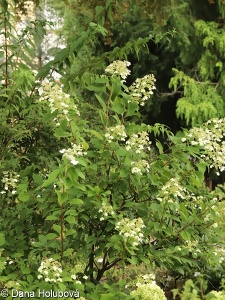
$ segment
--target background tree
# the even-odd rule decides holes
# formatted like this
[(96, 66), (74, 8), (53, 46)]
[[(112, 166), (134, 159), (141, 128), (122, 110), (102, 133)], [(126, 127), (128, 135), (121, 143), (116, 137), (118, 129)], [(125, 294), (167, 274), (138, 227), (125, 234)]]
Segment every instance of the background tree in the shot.
[(150, 34), (170, 32), (176, 30), (169, 42), (167, 36), (161, 39), (148, 42), (149, 51), (142, 52), (138, 58), (131, 53), (128, 57), (133, 65), (133, 75), (128, 79), (131, 84), (135, 77), (140, 77), (152, 71), (157, 77), (157, 96), (149, 102), (143, 113), (152, 125), (156, 121), (162, 121), (167, 124), (175, 131), (182, 126), (199, 124), (212, 117), (221, 116), (224, 112), (224, 71), (223, 67), (224, 13), (225, 9), (223, 1), (211, 1), (203, 0), (199, 2), (174, 0), (176, 1), (124, 1), (122, 6), (115, 1), (95, 1), (83, 2), (72, 1), (59, 4), (49, 1), (49, 5), (52, 5), (64, 15), (64, 26), (62, 30), (69, 40), (79, 34), (79, 29), (91, 20), (98, 20), (109, 32), (92, 49), (92, 55), (99, 55), (104, 52), (125, 45), (128, 41), (132, 41), (140, 37), (144, 38)]

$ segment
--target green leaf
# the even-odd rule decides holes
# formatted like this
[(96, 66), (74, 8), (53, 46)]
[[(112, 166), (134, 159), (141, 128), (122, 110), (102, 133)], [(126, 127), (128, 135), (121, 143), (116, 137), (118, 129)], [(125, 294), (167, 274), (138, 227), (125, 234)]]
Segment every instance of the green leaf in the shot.
[(57, 54), (56, 54), (54, 59), (54, 63), (62, 62), (68, 57), (70, 52), (70, 48), (68, 47), (69, 48), (65, 48), (57, 52)]
[(68, 236), (73, 235), (77, 232), (75, 230), (71, 228), (72, 229), (69, 229), (67, 230), (65, 235)]
[(57, 177), (60, 173), (62, 169), (63, 168), (59, 168), (55, 170), (50, 174), (49, 174), (48, 178), (42, 185), (42, 187), (46, 187), (55, 182)]
[(16, 252), (18, 253), (15, 253), (11, 256), (14, 258), (19, 258), (23, 256), (24, 256), (24, 252), (22, 253)]
[(184, 241), (189, 241), (191, 239), (191, 235), (190, 234), (187, 230), (184, 230), (180, 232), (180, 235)]
[(201, 162), (196, 164), (199, 170), (202, 174), (204, 174), (206, 169), (206, 163), (203, 163)]
[(82, 205), (84, 203), (83, 200), (76, 198), (72, 198), (74, 199), (70, 199), (69, 202), (70, 204), (77, 205)]
[(95, 8), (96, 16), (97, 16), (103, 12), (104, 11), (104, 7), (102, 6), (96, 6)]
[(26, 278), (29, 284), (32, 284), (34, 280), (33, 276), (32, 275), (28, 275), (27, 277), (26, 275)]
[(47, 240), (46, 236), (42, 235), (39, 235), (38, 237), (40, 242), (44, 244), (48, 243), (47, 242)]
[(60, 220), (58, 219), (60, 218), (55, 215), (50, 215), (46, 217), (46, 220), (50, 220), (48, 221), (55, 220)]
[(86, 88), (90, 91), (97, 92), (97, 93), (101, 92), (106, 93), (106, 86), (104, 85), (99, 85), (95, 84), (97, 85), (90, 85)]
[(71, 256), (73, 253), (73, 249), (66, 249), (68, 250), (64, 251), (63, 255), (64, 257), (69, 256)]
[(132, 102), (128, 103), (127, 117), (128, 116), (133, 116), (136, 112), (138, 109), (138, 104), (133, 102)]
[(111, 293), (107, 294), (102, 294), (100, 298), (100, 300), (114, 300), (115, 298), (115, 294), (109, 294)]
[(63, 194), (61, 191), (56, 191), (58, 197), (58, 201), (59, 205), (61, 205), (67, 201), (68, 199), (68, 193), (64, 192)]
[(177, 270), (180, 274), (184, 275), (184, 269), (183, 268), (178, 266), (179, 267), (175, 267), (174, 270)]
[(70, 124), (71, 129), (74, 137), (77, 139), (81, 138), (80, 137), (80, 131), (78, 127), (74, 121), (71, 121)]
[(106, 112), (107, 108), (104, 100), (97, 94), (95, 94), (95, 95), (103, 109), (104, 112)]
[(76, 169), (73, 167), (72, 167), (68, 169), (66, 175), (67, 173), (67, 175), (73, 184), (74, 184), (76, 183), (78, 179), (78, 175)]
[(59, 127), (57, 128), (56, 129), (54, 135), (54, 136), (59, 138), (64, 137), (68, 137), (69, 135), (69, 133), (63, 130), (63, 129)]
[(160, 154), (162, 154), (164, 152), (162, 144), (158, 141), (156, 141), (156, 146), (158, 149)]
[(101, 110), (99, 110), (100, 119), (101, 119), (103, 125), (105, 126), (106, 124), (106, 116), (105, 112), (104, 112)]
[(39, 174), (33, 173), (32, 177), (33, 177), (34, 182), (38, 185), (41, 185), (43, 183), (43, 179)]
[(2, 0), (2, 10), (5, 15), (7, 11), (8, 9), (8, 2), (6, 0)]
[(94, 130), (89, 130), (90, 133), (93, 134), (93, 135), (101, 140), (103, 140), (103, 136), (98, 132)]
[(69, 223), (72, 224), (76, 223), (75, 217), (73, 216), (68, 216), (64, 219)]
[(121, 101), (123, 100), (117, 97), (114, 101), (112, 105), (112, 111), (113, 111), (119, 114), (123, 114), (126, 110), (124, 103)]
[(59, 234), (61, 234), (61, 226), (56, 224), (53, 224), (53, 229)]
[(20, 201), (25, 202), (29, 200), (30, 199), (29, 194), (25, 191), (21, 191), (23, 192), (19, 193), (18, 197)]
[(48, 233), (46, 236), (47, 240), (52, 240), (56, 238), (58, 236), (54, 233)]
[(81, 171), (78, 169), (76, 169), (76, 172), (79, 177), (83, 179), (85, 179), (85, 173)]
[(31, 269), (30, 268), (21, 266), (21, 268), (22, 274), (26, 275), (31, 273)]
[(5, 241), (5, 238), (3, 233), (0, 233), (0, 246), (4, 245)]

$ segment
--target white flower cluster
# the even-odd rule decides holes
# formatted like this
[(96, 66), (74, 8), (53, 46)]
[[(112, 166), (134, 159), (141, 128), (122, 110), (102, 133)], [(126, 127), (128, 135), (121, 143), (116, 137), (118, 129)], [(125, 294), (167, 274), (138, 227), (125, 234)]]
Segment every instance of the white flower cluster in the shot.
[(143, 131), (142, 132), (134, 134), (132, 134), (130, 138), (126, 142), (126, 150), (132, 150), (133, 153), (139, 154), (143, 151), (150, 151), (151, 140), (150, 142), (149, 140), (149, 136), (147, 132)]
[(103, 201), (101, 208), (99, 210), (100, 213), (102, 213), (102, 217), (100, 218), (100, 222), (101, 221), (105, 220), (105, 218), (111, 215), (111, 216), (115, 214), (115, 213), (112, 206), (104, 202)]
[(131, 292), (130, 294), (134, 299), (157, 300), (166, 300), (166, 297), (163, 291), (156, 283), (153, 279), (150, 278), (153, 276), (149, 275), (143, 275), (141, 279), (140, 277), (137, 283), (136, 282), (137, 289)]
[(204, 149), (204, 153), (200, 156), (207, 162), (210, 163), (210, 168), (215, 167), (218, 171), (218, 173), (225, 170), (225, 155), (224, 157), (225, 149), (225, 118), (221, 119), (214, 119), (207, 121), (203, 126), (199, 128), (195, 127), (189, 130), (189, 132), (186, 137), (181, 140), (184, 142), (188, 141), (192, 145), (198, 145)]
[(143, 238), (144, 236), (142, 230), (145, 226), (142, 219), (140, 218), (138, 218), (131, 220), (127, 218), (125, 218), (118, 222), (117, 223), (115, 228), (119, 231), (119, 235), (121, 235), (124, 237), (125, 241), (128, 241), (132, 246), (136, 246), (143, 242)]
[(70, 121), (68, 114), (71, 109), (74, 112), (79, 116), (80, 116), (80, 114), (77, 108), (77, 107), (72, 101), (69, 94), (67, 94), (62, 91), (62, 87), (52, 82), (51, 82), (47, 79), (45, 79), (42, 83), (41, 87), (37, 90), (40, 96), (39, 101), (43, 102), (41, 101), (47, 102), (50, 108), (51, 113), (53, 113), (57, 110), (57, 118), (53, 119), (57, 122), (56, 125), (59, 126), (59, 120), (65, 118), (69, 121)]
[(6, 264), (10, 265), (14, 263), (14, 261), (8, 257), (7, 258), (5, 262), (4, 261), (5, 266)]
[(63, 149), (59, 151), (59, 152), (63, 154), (63, 156), (71, 162), (71, 164), (76, 165), (79, 163), (76, 159), (76, 157), (80, 157), (85, 155), (88, 153), (86, 152), (85, 152), (82, 145), (73, 144), (72, 147), (72, 148), (67, 149)]
[[(184, 250), (184, 249), (189, 251), (193, 258), (195, 258), (195, 259), (202, 255), (202, 250), (201, 248), (198, 240), (186, 240), (182, 246), (181, 247), (177, 247), (177, 250), (180, 251)], [(194, 276), (196, 276), (195, 274)]]
[(42, 260), (41, 265), (38, 269), (39, 275), (37, 276), (39, 280), (40, 279), (44, 279), (46, 283), (47, 282), (54, 282), (54, 283), (58, 282), (62, 282), (61, 274), (62, 272), (62, 268), (61, 263), (57, 261), (52, 258), (46, 258)]
[[(80, 263), (76, 263), (72, 270), (73, 274), (70, 276), (72, 280), (76, 280), (75, 283), (76, 284), (82, 284), (80, 280), (79, 279), (81, 276), (80, 275), (78, 279), (78, 274), (77, 276), (78, 272), (79, 274), (83, 273), (84, 274), (85, 266), (84, 264)], [(85, 280), (86, 280), (89, 278), (85, 275), (83, 275), (82, 279), (83, 278)]]
[(133, 84), (129, 87), (131, 98), (132, 99), (128, 101), (131, 102), (135, 102), (141, 105), (142, 106), (144, 106), (146, 101), (150, 98), (153, 93), (153, 90), (156, 89), (155, 84), (156, 80), (153, 74), (149, 74), (151, 75), (147, 75), (142, 78), (137, 78)]
[(17, 192), (16, 188), (17, 186), (19, 181), (20, 175), (15, 172), (5, 171), (3, 171), (3, 176), (5, 176), (1, 180), (4, 186), (3, 190), (0, 192), (1, 194), (5, 194), (7, 192), (11, 192), (13, 196)]
[(106, 132), (105, 136), (108, 140), (108, 143), (110, 143), (114, 140), (125, 141), (125, 139), (127, 136), (127, 134), (126, 134), (124, 125), (118, 125), (114, 127), (109, 127), (107, 130), (107, 134)]
[(220, 265), (225, 262), (225, 248), (221, 246), (216, 246), (214, 252), (213, 252), (215, 256), (217, 256), (218, 261), (219, 265)]
[(131, 162), (131, 166), (132, 166), (131, 171), (134, 175), (135, 174), (143, 175), (143, 173), (149, 173), (150, 169), (150, 167), (149, 163), (145, 160), (138, 160), (140, 161)]
[(140, 275), (138, 276), (136, 286), (139, 286), (141, 284), (152, 283), (150, 282), (155, 281), (155, 275), (153, 274), (146, 274), (144, 275)]
[(126, 67), (130, 66), (131, 63), (127, 61), (122, 61), (118, 60), (111, 63), (107, 68), (106, 66), (105, 72), (110, 74), (113, 75), (118, 75), (122, 78), (122, 82), (126, 82), (125, 81), (128, 75), (130, 75), (131, 71)]
[(164, 198), (167, 202), (171, 203), (175, 202), (173, 201), (178, 198), (185, 199), (187, 198), (188, 191), (182, 186), (178, 178), (171, 178), (162, 188), (157, 198), (160, 202), (164, 200)]
[[(77, 275), (75, 274), (73, 274), (70, 276), (72, 280), (76, 280), (75, 283), (76, 284), (81, 284), (83, 283), (79, 280), (78, 279)], [(83, 278), (85, 280), (89, 279), (87, 278), (89, 277), (84, 275)]]

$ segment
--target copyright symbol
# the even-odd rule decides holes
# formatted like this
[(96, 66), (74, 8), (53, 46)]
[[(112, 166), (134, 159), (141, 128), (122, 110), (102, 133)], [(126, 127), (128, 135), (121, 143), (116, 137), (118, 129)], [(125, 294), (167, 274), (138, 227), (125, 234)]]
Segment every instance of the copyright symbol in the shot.
[(3, 289), (1, 290), (0, 291), (0, 296), (4, 297), (2, 298), (7, 298), (8, 296), (8, 290), (7, 289)]

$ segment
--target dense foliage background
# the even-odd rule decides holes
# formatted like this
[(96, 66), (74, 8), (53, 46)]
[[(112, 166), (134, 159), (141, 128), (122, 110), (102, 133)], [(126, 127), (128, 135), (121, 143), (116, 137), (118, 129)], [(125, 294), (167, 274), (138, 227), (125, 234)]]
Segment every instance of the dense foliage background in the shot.
[(224, 278), (224, 185), (208, 188), (205, 181), (215, 177), (222, 177), (225, 167), (224, 153), (225, 149), (224, 89), (225, 85), (224, 55), (225, 37), (224, 29), (225, 5), (223, 0), (182, 1), (178, 0), (77, 1), (10, 1), (2, 0), (0, 8), (1, 47), (0, 54), (0, 117), (1, 121), (0, 172), (1, 183), (0, 196), (0, 297), (10, 299), (43, 298), (43, 290), (53, 299), (182, 299), (225, 299)]

